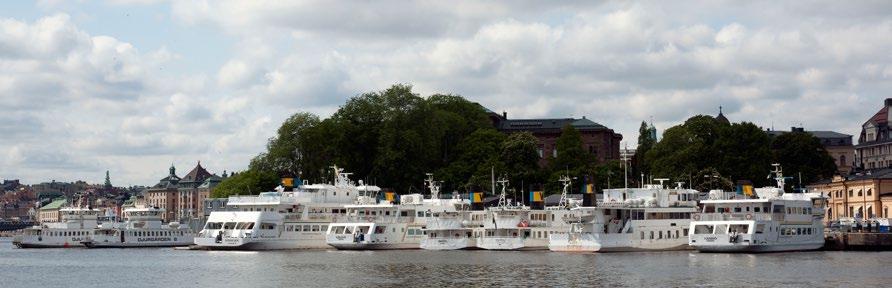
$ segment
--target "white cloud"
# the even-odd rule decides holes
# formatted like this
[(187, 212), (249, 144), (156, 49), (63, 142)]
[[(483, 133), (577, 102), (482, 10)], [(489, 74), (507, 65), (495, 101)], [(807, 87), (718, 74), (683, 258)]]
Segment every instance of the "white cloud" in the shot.
[[(16, 164), (0, 166), (0, 176), (49, 178), (65, 169), (16, 167), (36, 152), (71, 143), (72, 150), (40, 161), (55, 159), (62, 163), (87, 163), (93, 161), (120, 169), (129, 182), (155, 181), (171, 162), (192, 165), (196, 159), (229, 170), (243, 168), (261, 149), (282, 119), (299, 110), (328, 115), (351, 96), (400, 83), (414, 84), (417, 93), (457, 93), (497, 111), (506, 110), (510, 117), (586, 117), (622, 132), (628, 142), (635, 143), (639, 122), (653, 117), (661, 130), (696, 114), (715, 114), (721, 104), (729, 118), (783, 129), (801, 122), (807, 129), (832, 130), (854, 134), (892, 88), (892, 37), (892, 7), (889, 3), (799, 2), (675, 2), (671, 4), (612, 2), (494, 2), (456, 1), (442, 2), (360, 1), (351, 2), (177, 1), (170, 3), (170, 16), (180, 28), (206, 27), (234, 40), (234, 47), (207, 47), (231, 52), (217, 64), (196, 73), (159, 72), (166, 63), (183, 61), (173, 42), (151, 51), (116, 38), (83, 31), (66, 14), (55, 14), (29, 22), (2, 18), (0, 25), (0, 109), (17, 112), (0, 116), (2, 133), (24, 140), (16, 145), (0, 141), (0, 152)], [(112, 5), (153, 5), (139, 1), (113, 1)]]

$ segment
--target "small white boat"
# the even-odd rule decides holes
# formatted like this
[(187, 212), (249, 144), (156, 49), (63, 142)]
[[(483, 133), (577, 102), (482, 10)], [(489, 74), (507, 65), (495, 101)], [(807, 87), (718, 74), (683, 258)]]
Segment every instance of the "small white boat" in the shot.
[(823, 247), (825, 239), (823, 221), (826, 198), (818, 193), (783, 193), (785, 179), (778, 164), (774, 164), (777, 187), (755, 188), (756, 198), (732, 199), (715, 199), (701, 201), (702, 212), (694, 216), (694, 220), (690, 224), (691, 234), (689, 240), (690, 245), (702, 252), (769, 252), (815, 250)]
[(569, 229), (560, 233), (553, 233), (549, 239), (549, 250), (561, 252), (616, 252), (682, 250), (689, 249), (687, 244), (688, 228), (692, 214), (696, 212), (696, 202), (699, 192), (691, 189), (666, 189), (661, 185), (648, 185), (644, 188), (610, 189), (604, 191), (603, 201), (596, 207), (583, 207), (573, 209), (580, 211), (579, 217), (566, 219), (571, 224)]
[(160, 208), (152, 207), (135, 207), (123, 209), (124, 223), (102, 223), (99, 228), (95, 229), (92, 238), (81, 243), (90, 248), (123, 248), (146, 247), (168, 247), (187, 246), (193, 244), (194, 233), (188, 227), (182, 227), (176, 222), (170, 223), (166, 225), (162, 223), (162, 216), (166, 210)]
[[(431, 197), (426, 199), (420, 194), (411, 194), (400, 197), (401, 204), (395, 205), (388, 201), (377, 203), (368, 201), (354, 205), (346, 205), (347, 215), (344, 221), (331, 224), (326, 234), (326, 243), (331, 246), (343, 250), (381, 250), (404, 249), (419, 249), (423, 240), (426, 239), (426, 229), (434, 216), (446, 212), (454, 212), (465, 210), (470, 206), (470, 202), (456, 197), (449, 199), (439, 199), (439, 187), (429, 173), (428, 185), (431, 190)], [(365, 198), (363, 199), (373, 199), (377, 197)]]
[(19, 248), (59, 248), (84, 247), (82, 242), (90, 240), (93, 235), (94, 229), (98, 227), (98, 219), (101, 211), (92, 208), (70, 207), (59, 209), (61, 222), (50, 222), (24, 229), (22, 234), (15, 236), (12, 243)]

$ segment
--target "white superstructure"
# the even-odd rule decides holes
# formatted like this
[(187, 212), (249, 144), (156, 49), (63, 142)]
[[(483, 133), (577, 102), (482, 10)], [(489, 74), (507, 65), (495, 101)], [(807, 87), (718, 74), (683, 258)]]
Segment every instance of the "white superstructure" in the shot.
[(93, 230), (99, 226), (98, 217), (102, 214), (100, 210), (90, 208), (72, 207), (67, 207), (59, 210), (61, 222), (55, 223), (48, 223), (24, 229), (22, 234), (16, 236), (12, 243), (21, 248), (56, 248), (83, 247), (82, 242), (89, 240), (93, 235)]
[(689, 189), (666, 189), (661, 185), (647, 185), (643, 188), (604, 189), (603, 201), (596, 207), (584, 207), (573, 209), (581, 212), (578, 217), (568, 217), (568, 222), (572, 224), (569, 229), (560, 233), (553, 233), (549, 239), (549, 249), (553, 251), (570, 252), (604, 252), (672, 250), (687, 249), (688, 226), (692, 214), (696, 212), (697, 199), (699, 192)]
[(778, 187), (755, 188), (755, 199), (718, 199), (701, 201), (702, 211), (696, 215), (690, 225), (692, 233), (689, 238), (690, 245), (702, 252), (771, 252), (821, 249), (824, 244), (824, 237), (822, 221), (824, 216), (825, 198), (818, 193), (784, 193), (784, 178), (779, 165), (775, 164), (775, 174)]
[(563, 219), (579, 213), (569, 208), (579, 204), (573, 203), (567, 198), (567, 192), (570, 185), (570, 179), (563, 176), (561, 180), (564, 184), (562, 196), (559, 206), (547, 207), (543, 210), (531, 209), (526, 206), (508, 203), (505, 190), (507, 186), (508, 180), (504, 179), (499, 180), (501, 191), (499, 205), (488, 209), (483, 213), (471, 213), (471, 223), (478, 223), (483, 227), (474, 229), (475, 244), (477, 248), (488, 250), (543, 250), (548, 249), (548, 240), (551, 234), (565, 230), (568, 225)]
[(143, 247), (166, 247), (187, 246), (193, 244), (194, 233), (188, 227), (182, 226), (175, 222), (167, 224), (162, 224), (162, 216), (166, 210), (161, 208), (145, 206), (141, 207), (124, 208), (123, 215), (125, 222), (121, 223), (110, 222), (101, 224), (98, 228), (94, 230), (92, 238), (82, 243), (89, 248), (120, 248)]
[(376, 193), (381, 189), (375, 186), (364, 185), (356, 186), (349, 180), (349, 173), (343, 173), (342, 169), (334, 167), (335, 185), (325, 184), (301, 185), (292, 191), (285, 191), (280, 187), (276, 192), (265, 192), (255, 196), (230, 196), (227, 205), (231, 211), (215, 211), (210, 214), (204, 228), (195, 238), (194, 243), (201, 248), (223, 250), (270, 250), (293, 249), (322, 249), (329, 248), (324, 237), (330, 223), (347, 213), (345, 206), (365, 197), (364, 195)]
[(346, 205), (347, 215), (343, 221), (331, 224), (327, 232), (326, 239), (327, 244), (338, 249), (351, 250), (419, 249), (426, 232), (427, 225), (433, 221), (434, 215), (438, 215), (466, 210), (471, 202), (456, 197), (449, 199), (439, 199), (439, 188), (433, 178), (428, 178), (428, 184), (431, 189), (431, 197), (426, 199), (420, 194), (412, 194), (400, 196), (400, 204), (396, 205), (389, 201), (383, 201), (379, 203), (361, 203), (354, 205)]

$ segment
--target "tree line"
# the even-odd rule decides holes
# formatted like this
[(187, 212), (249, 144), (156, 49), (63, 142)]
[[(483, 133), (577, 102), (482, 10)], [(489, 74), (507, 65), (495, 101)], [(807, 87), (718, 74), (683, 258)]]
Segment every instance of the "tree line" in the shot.
[(735, 123), (722, 122), (710, 116), (698, 115), (688, 119), (682, 124), (668, 128), (658, 142), (645, 122), (641, 124), (637, 154), (636, 173), (643, 173), (652, 177), (665, 178), (688, 183), (696, 189), (703, 191), (715, 188), (732, 189), (736, 180), (750, 180), (756, 187), (775, 184), (774, 180), (768, 178), (772, 163), (780, 163), (787, 176), (792, 176), (794, 181), (786, 181), (791, 186), (805, 185), (834, 176), (837, 170), (835, 162), (817, 138), (807, 132), (795, 131), (773, 136), (755, 124), (747, 122)]
[[(401, 194), (424, 192), (424, 173), (434, 173), (437, 179), (443, 180), (443, 192), (490, 191), (491, 175), (506, 176), (515, 193), (536, 189), (551, 194), (560, 192), (559, 176), (567, 175), (574, 179), (573, 194), (582, 191), (585, 184), (592, 184), (597, 190), (622, 187), (625, 173), (619, 160), (599, 162), (594, 154), (584, 149), (581, 133), (571, 126), (565, 126), (556, 142), (557, 155), (541, 155), (536, 137), (526, 132), (505, 134), (496, 130), (483, 107), (458, 95), (436, 94), (423, 97), (413, 92), (411, 85), (395, 85), (385, 90), (365, 93), (351, 98), (330, 117), (323, 119), (311, 113), (299, 112), (287, 118), (268, 142), (264, 151), (251, 160), (248, 169), (226, 179), (215, 188), (212, 197), (224, 197), (237, 194), (255, 194), (278, 187), (281, 178), (292, 177), (306, 180), (311, 183), (331, 183), (333, 177), (330, 166), (336, 165), (354, 174), (352, 178), (391, 189)], [(793, 132), (773, 137), (752, 123), (724, 123), (710, 116), (697, 115), (688, 119), (682, 124), (667, 129), (659, 141), (651, 127), (642, 122), (638, 143), (635, 166), (629, 167), (628, 182), (633, 187), (641, 185), (638, 175), (645, 174), (649, 178), (670, 178), (672, 182), (686, 182), (687, 186), (703, 191), (715, 188), (732, 189), (733, 180), (749, 179), (757, 186), (773, 184), (766, 177), (773, 163), (780, 163), (790, 176), (800, 176), (803, 184), (832, 176), (836, 170), (834, 161), (816, 138), (805, 132)], [(543, 167), (538, 164), (542, 156), (549, 165)]]

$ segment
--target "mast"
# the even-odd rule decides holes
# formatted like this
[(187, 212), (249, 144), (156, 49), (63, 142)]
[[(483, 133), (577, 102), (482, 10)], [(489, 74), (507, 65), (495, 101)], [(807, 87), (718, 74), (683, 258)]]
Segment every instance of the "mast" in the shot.
[(506, 188), (509, 182), (509, 180), (503, 175), (497, 182), (499, 183), (501, 187), (501, 191), (498, 206), (502, 208), (507, 208), (508, 204), (506, 196)]
[(622, 156), (623, 163), (624, 167), (624, 188), (628, 190), (628, 160), (629, 162), (627, 144), (626, 142), (625, 147), (625, 148), (621, 156)]
[(568, 175), (563, 175), (559, 180), (563, 185), (563, 187), (561, 197), (558, 204), (558, 207), (567, 208), (569, 208), (568, 197), (568, 188), (569, 188), (571, 184), (571, 180)]
[(427, 179), (425, 180), (426, 184), (430, 190), (431, 192), (431, 199), (439, 199), (439, 195), (440, 187), (438, 182), (434, 180), (433, 175), (432, 173), (426, 173)]

